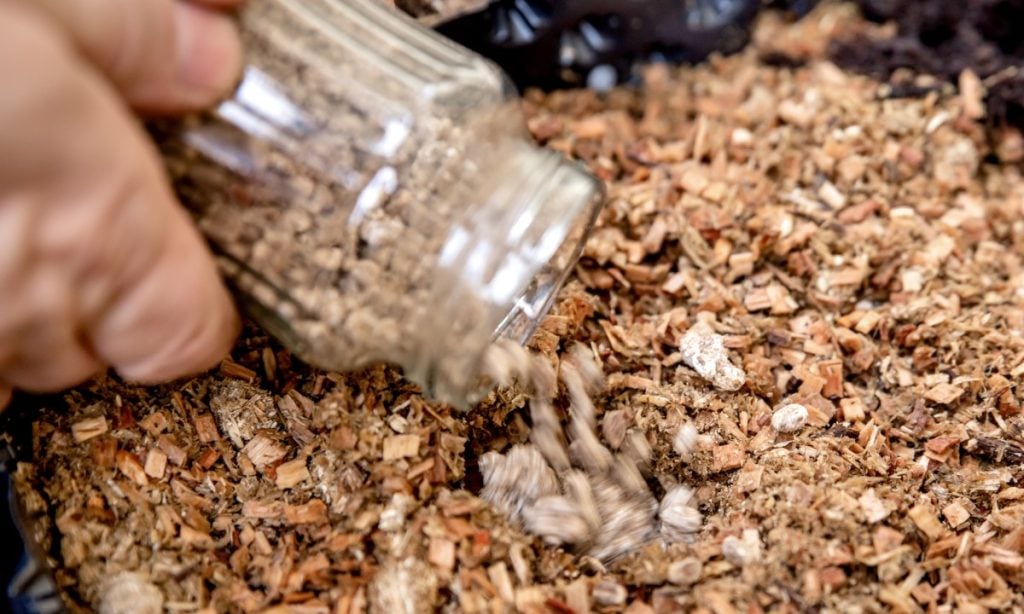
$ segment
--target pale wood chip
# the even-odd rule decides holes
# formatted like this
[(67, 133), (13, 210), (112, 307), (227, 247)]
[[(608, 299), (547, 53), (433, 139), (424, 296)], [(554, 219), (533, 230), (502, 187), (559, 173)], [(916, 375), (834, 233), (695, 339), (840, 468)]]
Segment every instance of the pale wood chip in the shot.
[(887, 518), (890, 512), (884, 503), (878, 496), (874, 488), (868, 488), (861, 496), (858, 501), (865, 518), (869, 523), (877, 523)]
[(421, 441), (419, 436), (415, 434), (406, 434), (404, 435), (395, 435), (387, 437), (384, 441), (383, 446), (383, 460), (388, 461), (411, 457), (415, 457), (419, 452)]
[(162, 435), (157, 438), (157, 445), (167, 456), (172, 463), (178, 466), (182, 466), (187, 459), (187, 454), (170, 436)]
[(454, 568), (456, 560), (456, 545), (453, 541), (442, 538), (431, 538), (429, 543), (428, 554), (428, 561), (436, 567), (443, 570), (450, 571)]
[(150, 435), (156, 436), (164, 432), (170, 424), (170, 420), (165, 412), (159, 410), (153, 412), (143, 419), (139, 421), (139, 425), (143, 427)]
[(280, 500), (250, 500), (244, 502), (242, 506), (242, 513), (246, 518), (255, 519), (267, 519), (278, 518), (283, 515), (284, 505)]
[(108, 424), (106, 418), (102, 416), (87, 418), (74, 423), (71, 427), (73, 437), (76, 442), (81, 443), (87, 441), (108, 431)]
[(145, 473), (151, 477), (159, 480), (163, 478), (166, 468), (168, 460), (168, 456), (161, 450), (157, 448), (153, 448), (148, 451), (145, 462), (144, 469)]
[(929, 539), (933, 541), (945, 535), (946, 531), (939, 520), (933, 508), (927, 504), (921, 503), (909, 510), (908, 515), (918, 529), (922, 531)]
[(948, 383), (941, 383), (928, 390), (924, 395), (927, 400), (937, 403), (947, 405), (955, 402), (963, 395), (964, 391), (962, 388)]
[(967, 522), (971, 516), (970, 512), (958, 501), (954, 501), (942, 508), (942, 514), (951, 528), (956, 529)]

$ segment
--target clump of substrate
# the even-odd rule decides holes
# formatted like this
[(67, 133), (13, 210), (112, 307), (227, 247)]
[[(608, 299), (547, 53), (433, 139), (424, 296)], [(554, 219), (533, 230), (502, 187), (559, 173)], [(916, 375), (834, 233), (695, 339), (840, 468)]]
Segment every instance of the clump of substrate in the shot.
[[(606, 446), (599, 436), (593, 397), (603, 389), (603, 373), (587, 347), (576, 343), (561, 363), (557, 373), (547, 360), (511, 343), (498, 342), (489, 354), (487, 371), (496, 382), (505, 386), (514, 379), (526, 384), (530, 392), (530, 411), (533, 424), (530, 443), (517, 445), (504, 453), (488, 452), (480, 460), (484, 485), (481, 496), (514, 522), (553, 545), (566, 545), (606, 563), (638, 549), (659, 536), (667, 543), (686, 541), (702, 527), (702, 516), (696, 508), (692, 489), (682, 483), (669, 487), (659, 503), (646, 482), (652, 467), (650, 446), (643, 432), (629, 427), (621, 437), (605, 432)], [(721, 337), (704, 323), (695, 325), (680, 343), (684, 361), (718, 388), (737, 391), (744, 383), (745, 373), (730, 362)], [(702, 441), (693, 424), (684, 424), (674, 438), (674, 449), (687, 461)], [(564, 386), (569, 400), (568, 422), (564, 430), (554, 408), (560, 380)], [(671, 483), (671, 476), (657, 476)]]
[(730, 362), (722, 336), (716, 334), (708, 323), (701, 321), (690, 328), (680, 341), (680, 351), (684, 362), (704, 378), (723, 391), (735, 391), (742, 387), (746, 378), (744, 372)]
[(131, 572), (120, 572), (105, 580), (100, 587), (98, 610), (99, 614), (159, 614), (164, 611), (165, 599), (163, 594), (158, 587), (150, 582), (140, 574)]

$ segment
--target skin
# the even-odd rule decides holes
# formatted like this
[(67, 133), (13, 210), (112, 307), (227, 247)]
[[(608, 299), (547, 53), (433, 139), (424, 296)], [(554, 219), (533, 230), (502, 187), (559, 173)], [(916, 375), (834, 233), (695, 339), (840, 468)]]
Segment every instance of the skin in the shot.
[(174, 197), (156, 151), (138, 122), (138, 114), (177, 114), (209, 106), (228, 93), (240, 73), (242, 52), (237, 32), (228, 14), (241, 0), (0, 0), (0, 135), (0, 347), (0, 408), (8, 402), (13, 388), (37, 392), (61, 391), (111, 366), (127, 380), (145, 383), (164, 381), (198, 372), (216, 364), (228, 351), (239, 329), (238, 318), (204, 241)]

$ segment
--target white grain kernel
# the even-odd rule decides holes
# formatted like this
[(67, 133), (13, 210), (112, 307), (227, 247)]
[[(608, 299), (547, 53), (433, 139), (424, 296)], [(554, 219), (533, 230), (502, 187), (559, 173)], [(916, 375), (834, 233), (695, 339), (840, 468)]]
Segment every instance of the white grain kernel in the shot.
[(772, 428), (781, 433), (790, 433), (798, 431), (806, 424), (808, 417), (808, 411), (806, 407), (797, 403), (792, 403), (783, 406), (776, 410), (773, 415), (771, 420)]
[(669, 582), (681, 586), (692, 585), (700, 579), (702, 571), (702, 564), (700, 560), (693, 557), (672, 562), (668, 567), (667, 572), (667, 578)]
[(675, 452), (685, 459), (689, 459), (696, 450), (699, 443), (699, 434), (696, 428), (690, 423), (685, 423), (678, 431), (673, 440), (673, 448)]
[(723, 555), (731, 564), (741, 567), (758, 562), (761, 557), (761, 544), (760, 537), (756, 529), (744, 529), (741, 539), (731, 535), (726, 537), (722, 544), (722, 551)]
[(567, 544), (580, 544), (589, 540), (592, 530), (590, 525), (584, 517), (577, 503), (565, 496), (549, 496), (539, 499), (524, 511), (525, 527), (527, 531), (541, 537), (546, 541), (554, 545)]
[(624, 586), (615, 582), (606, 580), (599, 583), (593, 588), (592, 597), (597, 604), (604, 606), (615, 606), (624, 604), (627, 597), (627, 592)]
[(693, 490), (683, 485), (677, 485), (668, 491), (661, 501), (658, 515), (661, 522), (661, 535), (668, 542), (684, 541), (688, 535), (698, 532), (702, 525), (702, 514), (691, 505), (693, 498)]

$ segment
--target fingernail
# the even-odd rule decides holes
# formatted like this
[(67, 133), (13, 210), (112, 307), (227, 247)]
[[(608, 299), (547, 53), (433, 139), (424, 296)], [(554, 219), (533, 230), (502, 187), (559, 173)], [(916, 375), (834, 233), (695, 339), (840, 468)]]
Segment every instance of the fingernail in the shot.
[(237, 29), (233, 21), (225, 15), (196, 6), (188, 2), (175, 2), (175, 10), (177, 65), (182, 97), (188, 105), (198, 107), (208, 106), (229, 92), (240, 74), (242, 51)]

